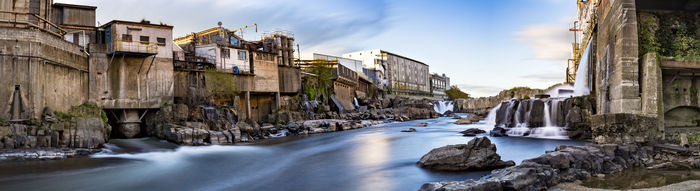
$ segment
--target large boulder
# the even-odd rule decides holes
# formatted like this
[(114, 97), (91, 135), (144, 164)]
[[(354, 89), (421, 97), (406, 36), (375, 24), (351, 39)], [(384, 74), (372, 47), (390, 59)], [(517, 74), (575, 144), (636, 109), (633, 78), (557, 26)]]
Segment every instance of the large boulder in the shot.
[(500, 156), (496, 152), (496, 146), (491, 143), (489, 139), (485, 137), (471, 139), (467, 144), (450, 145), (434, 149), (422, 157), (417, 163), (420, 167), (438, 170), (451, 171), (485, 170), (490, 170), (515, 165), (514, 161), (502, 161)]
[(462, 118), (455, 122), (455, 124), (462, 125), (472, 124), (473, 123), (472, 120), (466, 118)]

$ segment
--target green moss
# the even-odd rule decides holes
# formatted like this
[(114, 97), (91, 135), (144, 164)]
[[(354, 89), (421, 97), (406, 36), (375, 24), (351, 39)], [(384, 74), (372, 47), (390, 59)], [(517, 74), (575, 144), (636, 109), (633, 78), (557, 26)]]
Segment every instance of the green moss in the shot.
[(230, 98), (238, 94), (239, 90), (234, 81), (232, 74), (227, 73), (219, 71), (214, 69), (210, 69), (205, 72), (205, 77), (206, 85), (210, 93), (211, 98), (219, 99), (223, 99)]
[(311, 65), (308, 69), (308, 72), (314, 74), (314, 76), (306, 76), (303, 81), (304, 87), (304, 92), (307, 97), (312, 100), (321, 98), (318, 100), (325, 104), (328, 104), (331, 94), (333, 93), (332, 88), (333, 80), (332, 82), (333, 74), (332, 65), (325, 61), (313, 61)]
[(699, 143), (700, 139), (700, 132), (695, 132), (697, 133), (693, 133), (689, 135), (688, 136), (688, 142), (691, 143)]
[(532, 98), (528, 95), (524, 95), (523, 98), (526, 99), (530, 99)]
[(640, 57), (648, 53), (655, 52), (659, 52), (661, 49), (661, 44), (658, 40), (654, 33), (655, 28), (651, 28), (656, 25), (657, 21), (656, 17), (651, 17), (644, 20), (639, 26), (639, 30), (640, 48), (639, 53)]

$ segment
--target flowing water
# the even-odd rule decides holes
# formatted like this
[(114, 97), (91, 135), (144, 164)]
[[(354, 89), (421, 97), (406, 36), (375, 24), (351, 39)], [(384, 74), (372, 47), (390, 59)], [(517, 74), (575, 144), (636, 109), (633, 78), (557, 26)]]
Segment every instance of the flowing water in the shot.
[(454, 103), (451, 101), (435, 101), (434, 104), (434, 109), (437, 113), (442, 114), (446, 113), (448, 111), (454, 111)]
[[(0, 162), (0, 190), (283, 190), (417, 190), (423, 183), (432, 181), (476, 179), (488, 175), (489, 171), (453, 173), (427, 170), (420, 168), (415, 164), (421, 156), (434, 148), (452, 144), (463, 144), (473, 138), (460, 136), (459, 132), (468, 128), (480, 128), (488, 130), (494, 127), (484, 121), (471, 125), (454, 125), (455, 119), (443, 118), (388, 124), (360, 129), (301, 137), (286, 137), (267, 140), (253, 144), (242, 144), (231, 146), (204, 146), (200, 147), (178, 146), (166, 142), (150, 139), (111, 140), (104, 151), (89, 158), (77, 158), (52, 161)], [(513, 160), (518, 163), (525, 159), (536, 157), (548, 150), (552, 150), (558, 145), (580, 145), (584, 143), (566, 140), (554, 140), (508, 137), (491, 137), (503, 160)], [(421, 122), (428, 122), (428, 127), (415, 127), (418, 132), (408, 133), (399, 132)]]

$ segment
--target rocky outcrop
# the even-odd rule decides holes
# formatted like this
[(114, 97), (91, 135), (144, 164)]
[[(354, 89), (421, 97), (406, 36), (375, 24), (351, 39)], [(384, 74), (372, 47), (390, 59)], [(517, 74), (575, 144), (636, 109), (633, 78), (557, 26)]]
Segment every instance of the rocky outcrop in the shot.
[(475, 98), (461, 99), (454, 100), (454, 108), (455, 112), (460, 113), (473, 113), (484, 116), (492, 109), (499, 104), (504, 101), (514, 99), (520, 99), (528, 97), (535, 97), (535, 95), (543, 93), (544, 91), (539, 89), (519, 88), (515, 88), (501, 91), (498, 95), (494, 96), (486, 97)]
[(551, 151), (536, 158), (526, 160), (517, 166), (492, 171), (491, 175), (479, 180), (453, 181), (434, 182), (424, 184), (419, 190), (423, 191), (442, 190), (448, 191), (453, 190), (545, 190), (560, 183), (586, 179), (598, 174), (608, 174), (620, 171), (627, 168), (646, 165), (652, 162), (651, 155), (654, 150), (650, 147), (642, 147), (634, 145), (594, 145), (590, 146), (558, 146), (555, 151)]
[[(92, 111), (87, 111), (74, 110), (79, 107), (74, 107), (70, 114), (63, 113), (59, 116), (53, 110), (45, 109), (42, 121), (30, 123), (19, 123), (0, 125), (0, 148), (5, 148), (8, 153), (13, 149), (25, 149), (74, 148), (80, 148), (93, 149), (102, 147), (109, 138), (111, 127), (104, 122), (102, 118), (94, 117), (88, 117), (94, 115)], [(95, 108), (98, 117), (101, 110)], [(77, 117), (79, 115), (87, 117)]]
[(491, 143), (489, 139), (485, 137), (471, 139), (467, 144), (454, 145), (450, 145), (434, 149), (422, 157), (417, 163), (420, 167), (438, 170), (451, 171), (484, 170), (488, 170), (515, 165), (513, 161), (502, 161), (500, 157), (496, 152), (496, 146)]
[(464, 131), (459, 132), (463, 134), (463, 136), (476, 136), (477, 134), (486, 133), (486, 131), (476, 128), (471, 128)]

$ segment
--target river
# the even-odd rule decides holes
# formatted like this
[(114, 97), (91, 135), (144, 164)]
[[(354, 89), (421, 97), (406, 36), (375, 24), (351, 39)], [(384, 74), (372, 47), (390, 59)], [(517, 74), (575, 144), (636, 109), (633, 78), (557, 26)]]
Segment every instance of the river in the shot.
[[(471, 125), (454, 125), (455, 119), (443, 118), (386, 124), (353, 130), (302, 137), (287, 137), (267, 140), (250, 144), (241, 144), (230, 146), (181, 147), (153, 139), (111, 140), (106, 151), (87, 158), (75, 158), (51, 161), (0, 162), (0, 190), (230, 190), (332, 190), (336, 191), (351, 190), (416, 190), (424, 183), (434, 181), (476, 179), (489, 174), (489, 171), (456, 173), (431, 171), (420, 168), (415, 163), (431, 149), (451, 144), (465, 144), (472, 137), (463, 137), (459, 132), (468, 128), (486, 126), (483, 122)], [(517, 163), (541, 155), (547, 150), (552, 150), (558, 145), (581, 145), (585, 143), (567, 140), (555, 140), (509, 137), (489, 137), (496, 145), (503, 160), (513, 160)], [(406, 133), (399, 130), (410, 128), (418, 122), (428, 122), (428, 127), (415, 127), (418, 132)]]

